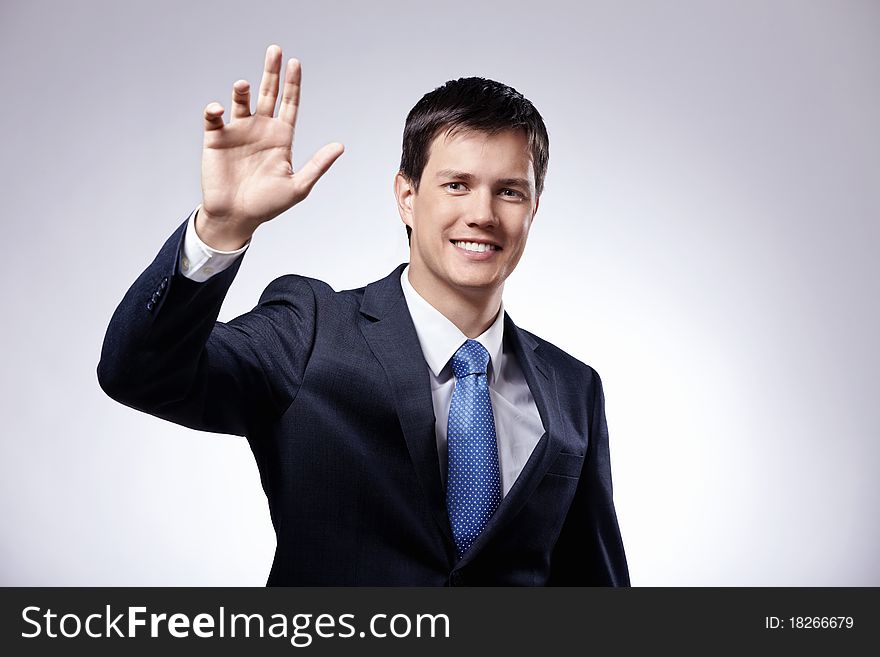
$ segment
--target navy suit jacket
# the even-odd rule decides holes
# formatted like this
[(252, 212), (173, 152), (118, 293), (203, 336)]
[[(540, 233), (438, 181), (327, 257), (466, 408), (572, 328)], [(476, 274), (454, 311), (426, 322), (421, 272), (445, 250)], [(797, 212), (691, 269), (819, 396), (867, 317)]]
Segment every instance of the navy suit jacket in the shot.
[(403, 264), (387, 277), (360, 289), (337, 292), (321, 281), (293, 275), (279, 277), (266, 288), (255, 309), (226, 323), (216, 321), (225, 295), (242, 261), (201, 284), (183, 277), (176, 268), (186, 223), (182, 224), (127, 293), (109, 323), (98, 368), (99, 383), (109, 396), (131, 407), (194, 429), (246, 436), (257, 462), (278, 542), (268, 585), (629, 585), (628, 570), (613, 502), (608, 439), (601, 382), (595, 371), (549, 343), (521, 329), (505, 315), (504, 345), (519, 361), (546, 430), (521, 473), (481, 535), (462, 558), (458, 560), (447, 514), (436, 443), (429, 372), (399, 283)]

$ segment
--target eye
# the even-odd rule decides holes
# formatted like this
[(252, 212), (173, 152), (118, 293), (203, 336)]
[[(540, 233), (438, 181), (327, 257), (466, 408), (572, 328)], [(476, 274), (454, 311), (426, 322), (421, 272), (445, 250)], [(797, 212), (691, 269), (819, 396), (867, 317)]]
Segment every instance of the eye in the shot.
[(507, 198), (522, 199), (526, 196), (521, 192), (517, 190), (509, 188), (504, 188), (506, 189), (501, 190), (501, 194)]
[(466, 189), (464, 183), (460, 182), (449, 182), (444, 185), (445, 188), (450, 191), (465, 191)]

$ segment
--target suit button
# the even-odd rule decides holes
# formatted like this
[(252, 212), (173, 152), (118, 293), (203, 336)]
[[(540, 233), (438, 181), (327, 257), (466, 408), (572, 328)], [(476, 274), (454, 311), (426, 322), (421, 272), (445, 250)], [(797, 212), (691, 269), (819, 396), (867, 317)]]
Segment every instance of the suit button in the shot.
[(167, 287), (168, 281), (168, 277), (164, 277), (160, 283), (160, 290), (165, 290)]
[(158, 301), (160, 297), (160, 293), (157, 291), (158, 292), (154, 292), (151, 298), (151, 300), (154, 304)]
[(155, 306), (155, 304), (152, 300), (148, 302), (147, 301), (146, 307), (148, 311), (152, 312)]

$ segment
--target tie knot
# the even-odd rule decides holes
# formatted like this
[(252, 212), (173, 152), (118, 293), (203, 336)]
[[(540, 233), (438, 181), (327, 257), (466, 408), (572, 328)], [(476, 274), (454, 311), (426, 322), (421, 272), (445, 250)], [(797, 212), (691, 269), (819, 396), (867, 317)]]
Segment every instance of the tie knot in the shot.
[(479, 342), (469, 339), (456, 351), (451, 360), (454, 374), (457, 379), (473, 374), (486, 374), (489, 360), (489, 355), (487, 351)]

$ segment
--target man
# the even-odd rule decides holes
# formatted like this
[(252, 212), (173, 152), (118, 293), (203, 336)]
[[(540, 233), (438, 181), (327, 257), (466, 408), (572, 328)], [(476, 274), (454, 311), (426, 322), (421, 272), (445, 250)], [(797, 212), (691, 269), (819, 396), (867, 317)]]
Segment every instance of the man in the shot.
[(291, 149), (302, 78), (298, 61), (287, 62), (278, 116), (274, 116), (281, 74), (281, 50), (269, 47), (255, 112), (251, 114), (248, 82), (234, 83), (230, 123), (224, 124), (219, 103), (207, 105), (202, 170), (203, 203), (170, 239), (124, 297), (108, 328), (98, 373), (102, 389), (122, 403), (195, 429), (247, 436), (259, 468), (278, 542), (269, 585), (629, 585), (628, 571), (613, 503), (603, 391), (597, 373), (552, 345), (517, 327), (500, 306), (504, 282), (519, 260), (538, 206), (547, 164), (548, 138), (542, 119), (530, 102), (510, 87), (476, 77), (450, 82), (423, 97), (406, 118), (401, 168), (394, 181), (398, 208), (410, 238), (410, 263), (367, 287), (337, 293), (321, 281), (290, 275), (270, 283), (255, 309), (225, 324), (215, 320), (255, 229), (302, 200), (343, 151), (341, 143), (324, 146), (298, 173), (291, 170)]

